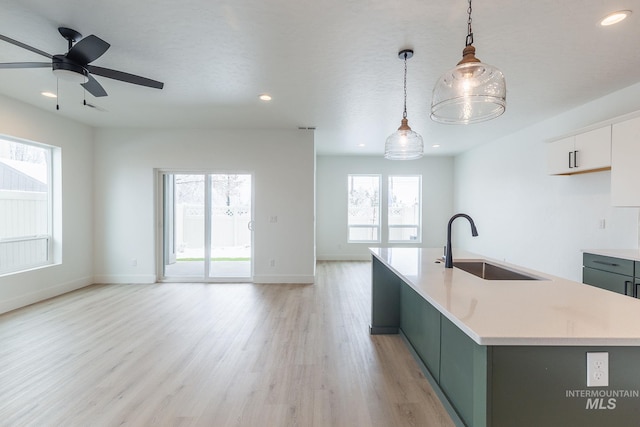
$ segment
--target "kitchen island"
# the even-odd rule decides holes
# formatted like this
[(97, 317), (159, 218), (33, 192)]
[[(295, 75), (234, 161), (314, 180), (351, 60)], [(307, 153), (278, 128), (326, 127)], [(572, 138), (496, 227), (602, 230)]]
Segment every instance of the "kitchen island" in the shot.
[[(372, 248), (372, 334), (401, 333), (458, 425), (478, 427), (579, 426), (583, 427), (640, 425), (640, 301), (586, 285), (503, 263), (497, 263), (539, 280), (486, 280), (457, 268), (445, 269), (441, 258), (443, 249), (402, 248)], [(480, 259), (484, 257), (454, 250), (454, 261)], [(591, 361), (590, 385), (587, 381), (587, 357), (599, 360), (604, 352), (606, 364)]]

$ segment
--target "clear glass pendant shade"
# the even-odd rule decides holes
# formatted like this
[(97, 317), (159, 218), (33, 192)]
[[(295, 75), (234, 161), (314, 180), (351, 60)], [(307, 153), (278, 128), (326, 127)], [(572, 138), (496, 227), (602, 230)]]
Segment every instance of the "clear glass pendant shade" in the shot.
[(443, 75), (434, 87), (432, 99), (431, 118), (437, 122), (451, 124), (467, 124), (481, 122), (495, 118), (504, 113), (506, 106), (506, 85), (504, 76), (500, 70), (490, 65), (482, 63), (473, 57), (474, 61), (466, 62), (462, 61), (454, 68)]
[(384, 158), (392, 160), (409, 160), (421, 158), (423, 156), (424, 150), (423, 138), (417, 133), (412, 130), (408, 125), (408, 120), (403, 117), (401, 127), (399, 129), (388, 137), (385, 144), (385, 153)]

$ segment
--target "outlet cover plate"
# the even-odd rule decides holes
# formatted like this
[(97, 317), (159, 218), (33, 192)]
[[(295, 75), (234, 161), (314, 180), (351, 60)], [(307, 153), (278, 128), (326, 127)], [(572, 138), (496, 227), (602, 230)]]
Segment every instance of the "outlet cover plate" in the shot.
[(609, 356), (608, 352), (587, 352), (587, 387), (609, 387)]

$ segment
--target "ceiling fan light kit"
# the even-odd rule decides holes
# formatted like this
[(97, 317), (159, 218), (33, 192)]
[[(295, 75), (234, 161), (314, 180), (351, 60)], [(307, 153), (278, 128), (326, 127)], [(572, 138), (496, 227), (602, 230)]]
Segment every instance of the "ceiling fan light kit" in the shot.
[(398, 53), (399, 59), (404, 59), (404, 106), (403, 117), (401, 121), (401, 125), (398, 130), (388, 137), (385, 144), (385, 158), (392, 160), (408, 160), (417, 159), (423, 156), (424, 148), (423, 140), (421, 136), (410, 128), (408, 124), (406, 100), (407, 100), (407, 60), (413, 56), (413, 50), (405, 49)]
[(54, 55), (52, 59), (52, 70), (56, 78), (75, 83), (83, 84), (89, 81), (87, 70), (83, 67), (68, 60), (62, 55)]
[(159, 89), (163, 89), (164, 83), (124, 72), (92, 65), (90, 63), (102, 56), (111, 45), (93, 34), (83, 38), (80, 33), (70, 28), (61, 27), (57, 30), (68, 42), (68, 53), (53, 55), (6, 36), (0, 35), (0, 39), (12, 44), (50, 59), (50, 62), (26, 62), (0, 63), (0, 69), (31, 68), (44, 68), (51, 67), (54, 75), (60, 79), (81, 84), (89, 93), (96, 97), (107, 96), (107, 92), (93, 76), (94, 75), (121, 81), (126, 83)]
[(434, 87), (432, 96), (431, 117), (435, 122), (450, 124), (468, 124), (486, 121), (497, 117), (504, 113), (506, 106), (506, 84), (504, 76), (500, 70), (493, 66), (481, 62), (475, 55), (475, 49), (473, 45), (473, 34), (471, 26), (471, 0), (469, 0), (468, 15), (468, 31), (462, 60), (452, 69), (443, 74)]

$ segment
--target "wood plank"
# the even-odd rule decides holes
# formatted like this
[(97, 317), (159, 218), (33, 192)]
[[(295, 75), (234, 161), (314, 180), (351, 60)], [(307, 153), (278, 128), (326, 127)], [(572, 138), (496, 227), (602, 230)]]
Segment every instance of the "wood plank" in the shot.
[(371, 264), (367, 262), (319, 262), (316, 285), (166, 283), (151, 285), (95, 285), (0, 316), (0, 417), (3, 425), (57, 425), (74, 426), (97, 425), (253, 426), (454, 426), (399, 336), (371, 336), (368, 332), (371, 304)]

